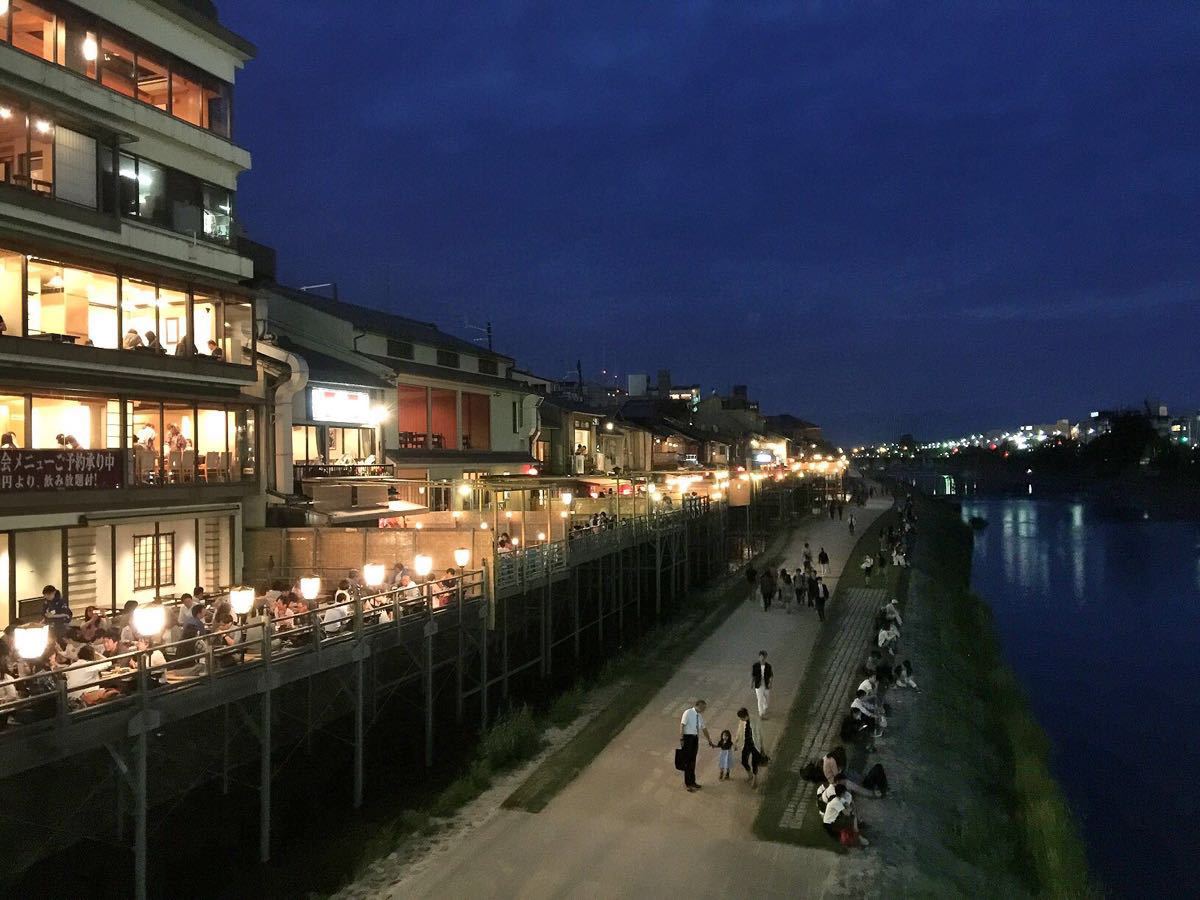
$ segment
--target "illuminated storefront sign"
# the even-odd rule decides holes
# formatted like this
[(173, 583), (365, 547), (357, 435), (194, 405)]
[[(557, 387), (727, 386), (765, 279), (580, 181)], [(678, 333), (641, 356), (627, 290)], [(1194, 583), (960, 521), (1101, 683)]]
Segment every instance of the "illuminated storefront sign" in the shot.
[(365, 391), (358, 391), (321, 387), (313, 387), (310, 391), (312, 420), (318, 422), (333, 422), (366, 425), (371, 425), (371, 407), (369, 394)]

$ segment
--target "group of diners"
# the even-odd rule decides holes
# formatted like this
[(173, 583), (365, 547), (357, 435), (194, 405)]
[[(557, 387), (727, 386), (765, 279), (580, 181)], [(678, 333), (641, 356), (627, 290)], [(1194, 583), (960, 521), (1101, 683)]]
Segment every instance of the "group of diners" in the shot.
[[(143, 336), (134, 328), (128, 328), (122, 340), (122, 349), (152, 353), (160, 355), (168, 355), (167, 351), (154, 331), (147, 330)], [(191, 339), (189, 335), (184, 335), (176, 344), (173, 352), (174, 356), (193, 356), (206, 355), (217, 360), (224, 360), (224, 352), (216, 340), (211, 339), (207, 341), (207, 354), (200, 353)]]
[(54, 585), (44, 587), (41, 622), (47, 629), (45, 650), (34, 659), (18, 655), (16, 624), (6, 627), (0, 640), (0, 727), (52, 717), (59, 708), (59, 696), (64, 694), (68, 709), (91, 707), (133, 692), (141, 683), (149, 687), (206, 675), (211, 668), (229, 669), (260, 653), (268, 633), (273, 647), (302, 647), (353, 629), (359, 603), (363, 625), (371, 626), (452, 606), (463, 586), (459, 570), (448, 567), (443, 575), (418, 579), (397, 561), (385, 586), (368, 587), (357, 570), (350, 570), (324, 598), (305, 599), (299, 578), (294, 584), (275, 582), (269, 589), (257, 591), (249, 613), (235, 614), (229, 595), (210, 596), (201, 586), (171, 602), (152, 604), (161, 608), (162, 630), (153, 635), (139, 632), (139, 603), (130, 599), (119, 613), (106, 615), (99, 607), (90, 604), (78, 618)]

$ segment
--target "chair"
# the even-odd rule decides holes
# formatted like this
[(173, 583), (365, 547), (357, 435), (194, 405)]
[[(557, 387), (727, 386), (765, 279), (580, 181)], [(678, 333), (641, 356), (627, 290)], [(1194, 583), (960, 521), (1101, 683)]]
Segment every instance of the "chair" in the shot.
[(139, 483), (148, 483), (153, 481), (156, 471), (156, 462), (157, 456), (155, 452), (145, 447), (137, 446), (134, 448), (135, 470), (135, 480)]
[(226, 471), (224, 459), (225, 454), (221, 452), (210, 451), (205, 454), (206, 481), (222, 481), (226, 480)]
[(192, 449), (181, 451), (180, 466), (180, 475), (183, 481), (191, 482), (195, 480), (195, 465), (196, 451)]
[(168, 481), (177, 482), (182, 480), (182, 456), (181, 451), (173, 450), (168, 452), (168, 460), (169, 476)]

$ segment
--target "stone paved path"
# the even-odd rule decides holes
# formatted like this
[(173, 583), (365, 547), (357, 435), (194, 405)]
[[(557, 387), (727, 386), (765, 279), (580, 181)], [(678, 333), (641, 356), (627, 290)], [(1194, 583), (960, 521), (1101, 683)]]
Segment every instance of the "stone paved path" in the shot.
[[(777, 608), (766, 614), (749, 600), (689, 657), (649, 703), (573, 783), (538, 814), (503, 809), (481, 826), (411, 871), (399, 873), (387, 897), (519, 898), (653, 896), (789, 898), (820, 896), (837, 858), (822, 851), (756, 840), (750, 831), (759, 800), (739, 771), (727, 782), (716, 781), (716, 751), (702, 749), (698, 767), (699, 792), (687, 794), (673, 765), (680, 715), (697, 696), (707, 698), (709, 730), (715, 740), (722, 728), (734, 729), (737, 707), (756, 709), (748, 672), (758, 650), (767, 649), (776, 674), (770, 705), (780, 724), (769, 716), (762, 730), (769, 750), (793, 701), (821, 628), (814, 611), (806, 608), (787, 616)], [(832, 559), (831, 590), (854, 542), (845, 523), (822, 517), (799, 527), (784, 560), (790, 569), (801, 563), (803, 542), (808, 540), (814, 554), (824, 545)], [(861, 534), (890, 503), (879, 498), (856, 513)]]
[[(838, 733), (854, 684), (862, 679), (857, 666), (869, 645), (875, 612), (886, 602), (887, 594), (883, 589), (861, 587), (852, 589), (843, 597), (846, 601), (828, 671), (838, 674), (828, 679), (821, 687), (816, 709), (806, 736), (804, 750), (791, 761), (791, 772), (798, 775), (806, 762), (818, 758), (840, 742)], [(801, 779), (793, 791), (781, 821), (781, 827), (798, 830), (802, 827), (807, 815), (816, 815), (816, 784)]]

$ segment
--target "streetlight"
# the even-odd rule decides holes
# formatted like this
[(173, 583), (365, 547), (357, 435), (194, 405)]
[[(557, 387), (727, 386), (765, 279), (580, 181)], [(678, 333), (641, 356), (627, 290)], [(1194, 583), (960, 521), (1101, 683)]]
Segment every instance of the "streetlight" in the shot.
[(384, 581), (386, 572), (384, 564), (380, 563), (368, 563), (363, 566), (363, 576), (365, 584), (369, 587), (378, 587), (382, 585)]
[(423, 554), (419, 554), (414, 558), (413, 565), (414, 571), (417, 576), (423, 578), (427, 577), (432, 570), (433, 562), (430, 556)]
[(45, 653), (49, 639), (49, 625), (44, 624), (29, 624), (16, 627), (13, 632), (15, 648), (21, 658), (27, 660), (35, 660), (41, 658)]
[(133, 612), (133, 625), (136, 632), (143, 638), (158, 637), (165, 628), (165, 609), (159, 599), (151, 602), (137, 607)]
[(255, 599), (255, 592), (253, 588), (244, 586), (240, 586), (231, 589), (229, 593), (229, 598), (231, 610), (235, 615), (241, 616), (249, 614), (253, 607)]
[(470, 549), (461, 547), (453, 550), (453, 557), (456, 564), (460, 569), (464, 569), (470, 561), (471, 555)]
[(321, 581), (320, 576), (314, 575), (304, 577), (300, 578), (299, 583), (301, 595), (306, 601), (314, 601), (319, 596)]

